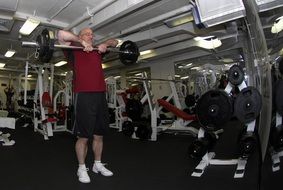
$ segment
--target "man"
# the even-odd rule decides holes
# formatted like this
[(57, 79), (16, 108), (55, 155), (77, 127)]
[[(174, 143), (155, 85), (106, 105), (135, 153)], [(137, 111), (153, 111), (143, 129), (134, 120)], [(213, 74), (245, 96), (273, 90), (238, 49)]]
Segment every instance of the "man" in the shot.
[(109, 129), (109, 117), (105, 93), (106, 87), (102, 66), (102, 54), (106, 52), (108, 47), (116, 47), (118, 42), (114, 39), (111, 39), (97, 46), (95, 51), (92, 44), (93, 42), (94, 34), (90, 28), (84, 28), (76, 35), (68, 31), (62, 30), (58, 31), (58, 40), (60, 44), (67, 45), (78, 45), (83, 46), (83, 50), (78, 49), (68, 50), (64, 51), (69, 63), (72, 67), (74, 72), (74, 80), (73, 84), (74, 86), (75, 100), (74, 104), (75, 110), (75, 124), (74, 133), (78, 138), (75, 145), (75, 149), (79, 165), (77, 172), (79, 181), (83, 183), (89, 183), (90, 179), (88, 173), (88, 169), (85, 164), (85, 160), (87, 155), (88, 145), (88, 140), (93, 138), (92, 143), (92, 148), (94, 155), (94, 162), (92, 171), (96, 173), (100, 173), (105, 176), (112, 176), (113, 174), (111, 171), (104, 167), (104, 165), (101, 161), (103, 146), (103, 137)]

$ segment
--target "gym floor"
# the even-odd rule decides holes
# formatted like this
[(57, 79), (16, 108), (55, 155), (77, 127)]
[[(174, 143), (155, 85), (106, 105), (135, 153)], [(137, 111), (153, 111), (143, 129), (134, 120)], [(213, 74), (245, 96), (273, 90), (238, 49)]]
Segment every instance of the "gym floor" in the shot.
[[(16, 145), (8, 147), (0, 146), (0, 169), (1, 189), (14, 190), (60, 190), (64, 189), (73, 190), (77, 189), (86, 190), (104, 190), (108, 189), (139, 190), (173, 190), (171, 189), (184, 190), (227, 189), (232, 190), (240, 189), (244, 190), (263, 189), (274, 189), (276, 185), (280, 185), (283, 174), (282, 169), (278, 172), (274, 173), (271, 172), (270, 158), (267, 157), (262, 167), (259, 167), (258, 150), (249, 158), (244, 178), (234, 179), (235, 166), (209, 166), (201, 178), (192, 177), (191, 174), (198, 162), (189, 157), (187, 153), (188, 146), (194, 138), (190, 135), (174, 134), (162, 134), (158, 136), (158, 141), (155, 142), (130, 139), (113, 129), (108, 136), (105, 137), (103, 162), (109, 163), (106, 166), (114, 172), (114, 176), (110, 177), (104, 177), (95, 173), (89, 172), (92, 181), (89, 185), (78, 182), (76, 174), (77, 164), (74, 149), (75, 139), (71, 134), (65, 133), (55, 133), (53, 137), (46, 142), (41, 134), (33, 132), (32, 128), (17, 127), (16, 130), (1, 129), (1, 131), (11, 133), (11, 138), (16, 141)], [(237, 141), (235, 137), (240, 125), (234, 121), (230, 121), (224, 128), (225, 132), (221, 136), (214, 148), (217, 158), (235, 158)], [(87, 165), (91, 168), (93, 157), (89, 154), (87, 158)]]

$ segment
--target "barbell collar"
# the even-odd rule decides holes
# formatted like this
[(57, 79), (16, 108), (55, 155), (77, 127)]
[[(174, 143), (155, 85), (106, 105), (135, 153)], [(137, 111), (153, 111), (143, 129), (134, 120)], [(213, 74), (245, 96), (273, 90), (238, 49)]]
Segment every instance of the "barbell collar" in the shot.
[(35, 42), (22, 41), (22, 46), (27, 47), (34, 47), (32, 48), (36, 47), (39, 47), (39, 45)]

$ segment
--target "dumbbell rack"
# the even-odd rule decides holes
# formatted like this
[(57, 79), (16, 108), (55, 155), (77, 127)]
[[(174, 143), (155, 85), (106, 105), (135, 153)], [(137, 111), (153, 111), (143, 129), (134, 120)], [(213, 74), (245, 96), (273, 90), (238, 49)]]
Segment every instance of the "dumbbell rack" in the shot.
[[(209, 165), (238, 165), (234, 174), (234, 178), (242, 178), (244, 175), (247, 162), (248, 158), (243, 156), (238, 157), (240, 158), (234, 159), (215, 159), (216, 153), (214, 152), (207, 152), (202, 158), (200, 162), (196, 167), (191, 175), (191, 176), (196, 177), (201, 177), (205, 170)], [(255, 120), (252, 121), (246, 124), (247, 126), (247, 132), (253, 132), (255, 128)], [(229, 81), (224, 91), (230, 94), (234, 86)], [(247, 85), (243, 80), (241, 84), (236, 87), (238, 87), (240, 91), (248, 86)], [(198, 138), (205, 136), (203, 130), (199, 130)]]
[[(271, 154), (272, 166), (272, 171), (275, 172), (280, 170), (280, 158), (283, 157), (283, 151), (282, 149), (278, 151), (273, 149), (272, 149), (270, 153)], [(276, 122), (275, 127), (282, 125), (282, 117), (277, 111), (276, 116)]]
[[(236, 159), (215, 159), (216, 153), (214, 152), (207, 152), (202, 158), (202, 159), (200, 162), (196, 167), (191, 175), (192, 176), (197, 177), (201, 177), (205, 170), (209, 165), (238, 165), (234, 174), (234, 178), (242, 178), (244, 175), (248, 157), (242, 157), (242, 156)], [(255, 119), (254, 121), (249, 123), (248, 126), (247, 131), (253, 131), (253, 130), (255, 126)]]

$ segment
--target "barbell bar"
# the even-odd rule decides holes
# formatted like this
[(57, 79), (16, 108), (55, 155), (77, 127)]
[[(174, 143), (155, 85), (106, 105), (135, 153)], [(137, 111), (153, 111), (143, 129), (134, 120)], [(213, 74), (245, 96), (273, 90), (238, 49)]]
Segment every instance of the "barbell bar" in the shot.
[[(48, 63), (51, 59), (53, 55), (54, 48), (71, 49), (84, 49), (84, 47), (67, 45), (55, 44), (54, 36), (53, 32), (45, 28), (45, 29), (42, 30), (41, 34), (37, 36), (36, 41), (36, 42), (23, 41), (22, 44), (23, 47), (31, 47), (36, 48), (36, 52), (38, 52), (38, 56), (37, 56), (41, 62)], [(119, 53), (119, 58), (122, 63), (126, 65), (130, 65), (135, 64), (140, 54), (138, 47), (134, 42), (128, 40), (122, 43), (119, 49), (115, 48), (107, 48), (107, 51), (112, 52)], [(94, 47), (93, 51), (97, 51), (99, 49), (96, 47)]]
[(127, 80), (131, 80), (142, 81), (164, 81), (168, 82), (166, 81), (171, 82), (180, 82), (183, 80), (174, 79), (170, 80), (170, 79), (154, 78), (147, 78), (133, 77), (127, 77)]
[[(84, 49), (84, 47), (80, 46), (63, 45), (61, 44), (54, 44), (55, 49), (56, 48), (69, 49)], [(35, 47), (37, 48), (41, 46), (36, 42), (34, 42), (22, 41), (22, 46), (25, 47)], [(107, 48), (107, 51), (113, 52), (117, 53), (130, 54), (136, 55), (137, 53), (130, 52), (128, 51), (124, 51), (118, 50), (114, 48)], [(99, 48), (95, 47), (94, 46), (93, 51), (97, 51), (98, 49)]]

